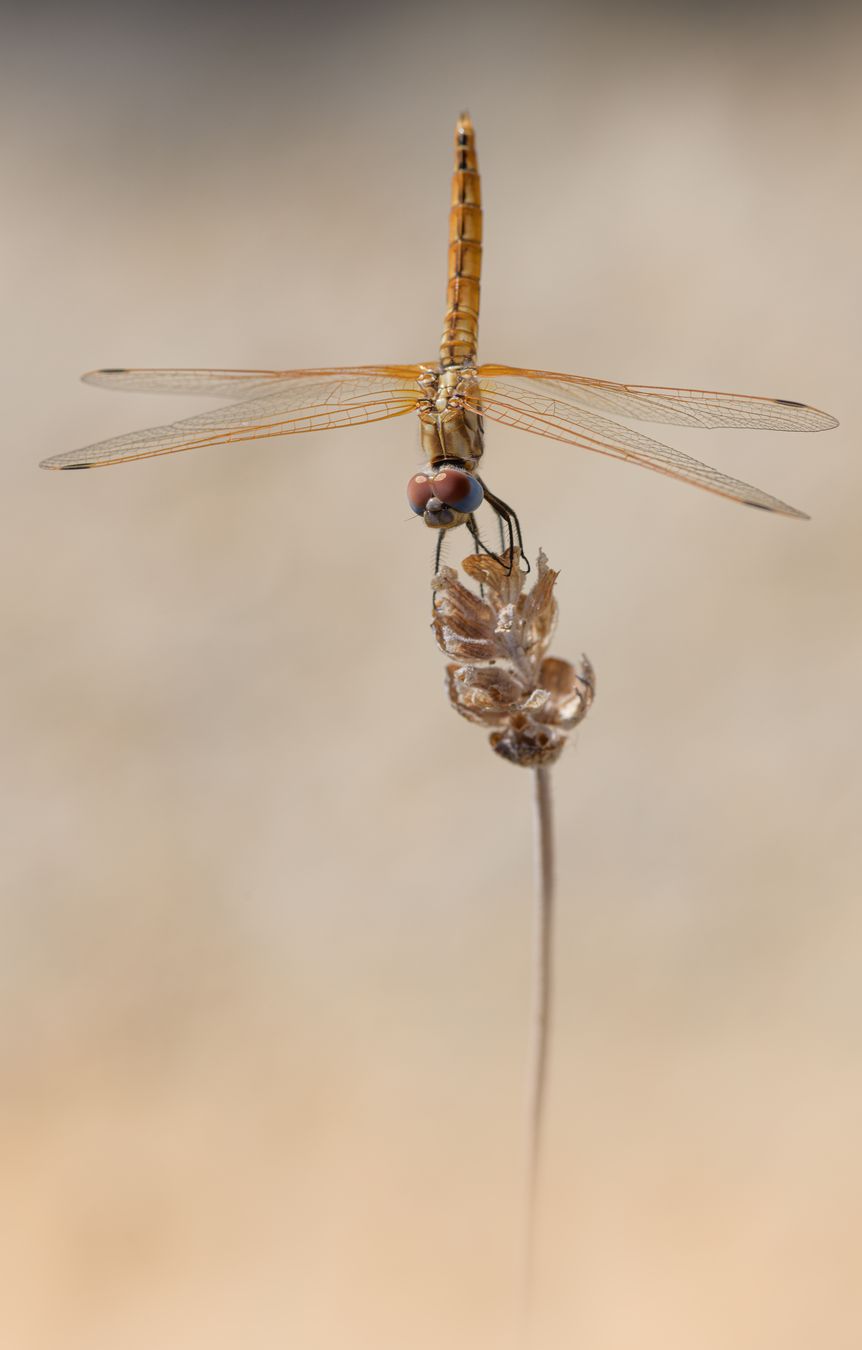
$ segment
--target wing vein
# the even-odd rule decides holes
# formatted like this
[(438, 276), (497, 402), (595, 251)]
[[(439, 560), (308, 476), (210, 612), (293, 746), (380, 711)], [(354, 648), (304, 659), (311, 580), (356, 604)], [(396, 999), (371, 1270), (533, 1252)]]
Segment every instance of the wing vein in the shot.
[(506, 394), (506, 387), (495, 381), (496, 389), (481, 385), (481, 398), (475, 401), (485, 416), (501, 423), (615, 458), (629, 461), (744, 504), (791, 516), (805, 516), (801, 512), (762, 490), (723, 473), (682, 452), (604, 418), (549, 397), (523, 394), (517, 391)]

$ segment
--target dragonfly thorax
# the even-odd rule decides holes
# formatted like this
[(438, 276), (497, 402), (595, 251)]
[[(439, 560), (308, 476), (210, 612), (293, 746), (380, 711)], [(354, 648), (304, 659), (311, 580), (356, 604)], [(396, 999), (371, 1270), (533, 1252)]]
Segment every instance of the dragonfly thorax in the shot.
[(430, 467), (445, 461), (462, 463), (468, 471), (474, 468), (482, 456), (484, 444), (484, 431), (478, 383), (475, 367), (470, 363), (461, 366), (425, 368), (419, 381), (422, 395), (418, 406), (421, 444)]

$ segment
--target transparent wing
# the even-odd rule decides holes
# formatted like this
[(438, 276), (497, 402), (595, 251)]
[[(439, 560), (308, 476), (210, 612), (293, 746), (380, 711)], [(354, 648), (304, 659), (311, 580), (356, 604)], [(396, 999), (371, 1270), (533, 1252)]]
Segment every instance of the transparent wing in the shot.
[(479, 378), (503, 379), (519, 388), (536, 391), (546, 390), (551, 396), (561, 397), (578, 406), (598, 412), (648, 422), (712, 428), (722, 427), (796, 431), (818, 431), (838, 426), (837, 420), (829, 414), (804, 404), (782, 399), (710, 391), (621, 384), (587, 377), (488, 364), (479, 368)]
[(766, 492), (724, 474), (682, 452), (662, 444), (638, 432), (575, 405), (534, 390), (525, 393), (524, 383), (495, 379), (480, 379), (481, 394), (473, 406), (491, 420), (643, 466), (741, 503), (786, 515), (807, 518), (799, 511)]
[(85, 383), (118, 391), (202, 395), (236, 401), (284, 389), (286, 397), (292, 388), (298, 395), (303, 391), (332, 385), (336, 381), (380, 377), (388, 381), (415, 381), (421, 368), (414, 366), (381, 365), (375, 366), (284, 371), (268, 370), (118, 368), (91, 371), (81, 377)]
[(122, 435), (79, 450), (59, 454), (42, 461), (41, 467), (52, 469), (80, 469), (128, 461), (202, 447), (367, 423), (403, 415), (416, 408), (418, 393), (415, 381), (387, 374), (328, 372), (325, 379), (297, 380), (293, 376), (315, 374), (310, 372), (294, 372), (274, 380), (265, 394), (252, 395), (238, 402), (166, 425)]

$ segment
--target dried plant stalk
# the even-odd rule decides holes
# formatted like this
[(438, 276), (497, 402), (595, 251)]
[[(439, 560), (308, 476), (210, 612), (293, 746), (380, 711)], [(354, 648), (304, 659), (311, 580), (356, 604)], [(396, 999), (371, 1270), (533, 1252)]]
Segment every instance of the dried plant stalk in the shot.
[(535, 875), (536, 903), (534, 922), (534, 940), (533, 1009), (527, 1091), (528, 1111), (528, 1155), (527, 1159), (524, 1268), (525, 1312), (529, 1312), (533, 1286), (538, 1188), (551, 1026), (555, 881), (555, 868), (550, 768), (536, 765), (534, 776)]
[(557, 575), (540, 551), (533, 588), (527, 592), (518, 549), (500, 561), (489, 555), (473, 554), (461, 564), (469, 578), (480, 585), (480, 594), (464, 585), (453, 568), (443, 567), (434, 579), (433, 627), (439, 648), (454, 661), (447, 666), (447, 691), (451, 703), (464, 718), (488, 729), (491, 746), (503, 759), (534, 771), (536, 843), (536, 895), (534, 998), (528, 1096), (529, 1105), (525, 1261), (526, 1306), (529, 1310), (535, 1249), (536, 1209), (549, 1047), (552, 977), (554, 870), (550, 777), (550, 767), (561, 754), (568, 737), (589, 710), (596, 689), (593, 669), (585, 655), (579, 667), (547, 654), (558, 613), (554, 590)]

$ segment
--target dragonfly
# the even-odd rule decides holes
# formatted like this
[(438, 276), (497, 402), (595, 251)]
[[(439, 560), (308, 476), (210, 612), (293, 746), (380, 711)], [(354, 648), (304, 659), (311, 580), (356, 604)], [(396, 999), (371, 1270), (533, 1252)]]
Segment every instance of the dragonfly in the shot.
[(438, 360), (414, 364), (382, 364), (323, 369), (271, 370), (113, 368), (84, 374), (84, 382), (115, 390), (213, 396), (224, 405), (162, 426), (121, 435), (43, 460), (42, 467), (53, 470), (86, 469), (212, 446), (363, 425), (412, 414), (418, 417), (420, 445), (427, 463), (408, 480), (407, 497), (412, 512), (438, 533), (435, 564), (438, 569), (444, 536), (454, 527), (466, 525), (477, 549), (490, 553), (480, 537), (475, 514), (484, 500), (496, 514), (509, 559), (523, 549), (520, 522), (513, 508), (491, 491), (481, 474), (486, 422), (493, 422), (638, 465), (743, 504), (786, 516), (807, 518), (804, 513), (764, 491), (732, 477), (627, 425), (627, 421), (688, 427), (814, 432), (838, 425), (830, 414), (794, 400), (693, 389), (640, 385), (494, 363), (477, 364), (483, 221), (475, 132), (468, 113), (457, 119), (449, 223), (447, 306)]

